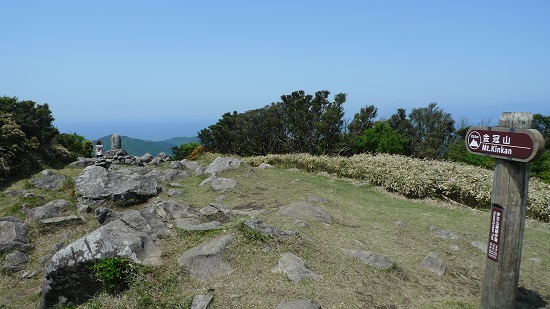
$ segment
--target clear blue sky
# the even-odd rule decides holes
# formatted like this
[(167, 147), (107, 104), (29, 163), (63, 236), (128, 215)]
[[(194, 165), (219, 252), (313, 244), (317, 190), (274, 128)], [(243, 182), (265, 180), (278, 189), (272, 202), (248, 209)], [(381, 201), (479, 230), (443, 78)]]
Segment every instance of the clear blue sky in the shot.
[(0, 71), (0, 94), (49, 105), (56, 120), (54, 124), (64, 133), (75, 132), (92, 139), (115, 133), (143, 139), (161, 140), (176, 136), (194, 136), (202, 129), (217, 122), (223, 113), (256, 109), (280, 100), (280, 96), (299, 89), (311, 94), (319, 90), (347, 93), (346, 118), (351, 118), (362, 106), (375, 105), (379, 111), (379, 118), (388, 118), (399, 108), (413, 109), (426, 106), (432, 101), (456, 119), (467, 118), (473, 125), (485, 119), (497, 122), (501, 112), (522, 111), (550, 115), (550, 0), (486, 1), (407, 0), (399, 1), (260, 1), (58, 1), (0, 0)]

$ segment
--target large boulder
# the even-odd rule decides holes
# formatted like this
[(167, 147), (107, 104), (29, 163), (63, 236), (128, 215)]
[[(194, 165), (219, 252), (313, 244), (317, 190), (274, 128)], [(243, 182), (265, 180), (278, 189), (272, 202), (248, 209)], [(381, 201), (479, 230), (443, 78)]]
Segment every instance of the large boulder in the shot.
[(75, 178), (75, 193), (80, 196), (86, 201), (97, 204), (110, 203), (120, 206), (128, 206), (141, 203), (158, 193), (157, 179), (154, 177), (132, 173), (126, 170), (111, 171), (99, 166), (90, 166), (85, 168), (83, 172)]
[(234, 169), (238, 169), (240, 166), (242, 162), (241, 160), (237, 158), (225, 157), (218, 157), (208, 166), (204, 172), (205, 174), (220, 173), (226, 170)]
[(52, 171), (48, 170), (44, 170), (40, 172), (38, 177), (30, 180), (29, 183), (34, 186), (40, 188), (51, 190), (56, 190), (61, 188), (65, 185), (66, 177), (62, 175), (55, 175)]
[(49, 202), (43, 206), (29, 209), (23, 209), (27, 212), (28, 221), (32, 223), (37, 222), (44, 219), (56, 217), (61, 215), (70, 208), (70, 204), (68, 201), (61, 199)]
[(0, 254), (16, 250), (27, 252), (34, 248), (29, 243), (29, 229), (27, 225), (18, 221), (13, 218), (9, 217), (7, 218), (0, 218)]
[(225, 235), (201, 245), (200, 245), (189, 250), (177, 259), (177, 262), (182, 266), (186, 266), (190, 274), (193, 279), (204, 280), (230, 273), (233, 271), (232, 267), (223, 261), (223, 257), (226, 247), (232, 244), (233, 240), (233, 235)]
[(129, 210), (123, 213), (120, 219), (115, 220), (86, 235), (56, 252), (45, 267), (43, 281), (41, 285), (41, 296), (40, 307), (44, 308), (57, 304), (59, 299), (65, 299), (69, 302), (75, 304), (84, 302), (100, 289), (102, 285), (92, 273), (90, 267), (101, 259), (110, 258), (124, 258), (139, 264), (150, 265), (162, 265), (161, 250), (155, 243), (155, 236), (166, 232), (166, 227), (159, 218), (146, 211)]

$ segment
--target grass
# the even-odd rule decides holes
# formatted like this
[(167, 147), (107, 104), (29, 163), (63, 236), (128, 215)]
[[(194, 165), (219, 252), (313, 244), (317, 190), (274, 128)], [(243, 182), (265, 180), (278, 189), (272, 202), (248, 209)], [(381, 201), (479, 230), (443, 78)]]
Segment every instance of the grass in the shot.
[[(243, 217), (233, 217), (219, 230), (212, 232), (187, 232), (177, 229), (174, 236), (159, 240), (165, 264), (139, 273), (138, 278), (126, 291), (115, 297), (103, 292), (77, 308), (189, 308), (195, 294), (209, 294), (214, 296), (211, 308), (273, 308), (279, 303), (300, 298), (310, 298), (322, 304), (323, 308), (478, 308), (484, 271), (485, 254), (469, 244), (474, 241), (487, 241), (489, 226), (488, 212), (434, 200), (410, 200), (360, 182), (318, 174), (276, 168), (263, 170), (243, 167), (237, 170), (227, 171), (219, 176), (237, 180), (237, 187), (222, 194), (212, 190), (209, 185), (198, 186), (205, 177), (191, 177), (180, 181), (186, 192), (185, 196), (176, 198), (181, 202), (190, 203), (197, 210), (213, 202), (223, 195), (222, 204), (230, 208), (265, 210), (258, 218), (267, 224), (286, 230), (298, 231), (301, 236), (282, 239), (267, 238), (238, 226)], [(550, 260), (547, 255), (550, 250), (550, 224), (527, 220), (525, 231), (520, 286), (537, 293), (550, 305)], [(199, 244), (226, 234), (233, 234), (234, 242), (226, 251), (224, 259), (234, 269), (232, 273), (202, 282), (192, 280), (186, 269), (177, 264), (176, 259), (187, 250)], [(43, 231), (35, 227), (30, 228), (35, 249), (32, 253), (29, 268), (41, 273), (42, 267), (38, 261), (41, 256), (51, 253), (56, 244), (62, 242), (66, 244), (99, 226), (91, 215), (86, 223), (70, 229)], [(35, 307), (38, 300), (39, 275), (29, 280), (22, 280), (15, 275), (0, 275), (0, 306), (28, 308)], [(295, 219), (276, 215), (278, 208), (293, 202), (308, 201), (312, 197), (323, 198), (323, 202), (310, 202), (326, 210), (333, 218), (332, 223), (310, 222), (305, 226), (295, 225)], [(281, 274), (272, 273), (271, 269), (276, 266), (283, 252), (291, 252), (301, 257), (308, 268), (323, 277), (318, 280), (291, 281)], [(375, 252), (391, 257), (395, 267), (384, 271), (366, 265), (344, 253), (342, 249), (356, 249)], [(421, 260), (430, 252), (436, 252), (447, 264), (447, 274), (438, 276), (420, 268)], [(7, 197), (0, 197), (0, 214), (16, 212), (21, 202)], [(430, 229), (433, 225), (445, 230), (457, 231), (460, 237), (455, 240), (440, 239), (432, 235)], [(62, 197), (71, 200), (71, 187), (53, 193), (47, 198)], [(73, 175), (78, 175), (78, 170), (66, 169), (58, 172)], [(11, 189), (23, 186), (22, 182), (13, 184)], [(29, 191), (47, 194), (31, 187)], [(160, 199), (169, 198), (162, 193)]]

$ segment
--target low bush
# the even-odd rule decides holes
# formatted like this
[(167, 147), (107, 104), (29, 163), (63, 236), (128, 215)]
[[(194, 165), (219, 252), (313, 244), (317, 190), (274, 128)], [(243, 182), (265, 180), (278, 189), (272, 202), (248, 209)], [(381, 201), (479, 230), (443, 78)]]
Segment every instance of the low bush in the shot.
[[(490, 208), (493, 171), (477, 167), (459, 163), (414, 158), (398, 155), (379, 154), (375, 155), (367, 154), (361, 154), (350, 157), (344, 157), (314, 156), (306, 154), (289, 154), (287, 155), (270, 155), (245, 158), (242, 160), (254, 166), (264, 163), (289, 167), (297, 167), (311, 172), (316, 171), (323, 171), (343, 177), (366, 180), (387, 190), (399, 193), (411, 198), (437, 198), (449, 200), (476, 208)], [(531, 178), (529, 186), (529, 195), (527, 211), (528, 217), (542, 221), (549, 222), (549, 217), (547, 209), (550, 198), (550, 184), (544, 183), (536, 178)]]

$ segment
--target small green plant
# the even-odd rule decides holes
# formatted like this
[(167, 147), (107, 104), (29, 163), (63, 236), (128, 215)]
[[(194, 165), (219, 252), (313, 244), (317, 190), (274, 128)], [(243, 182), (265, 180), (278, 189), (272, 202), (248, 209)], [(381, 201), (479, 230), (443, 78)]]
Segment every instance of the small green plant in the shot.
[(241, 221), (236, 225), (237, 230), (241, 232), (246, 239), (252, 242), (268, 243), (271, 237), (267, 234), (265, 234), (258, 230), (252, 229), (247, 228), (243, 221)]
[(126, 289), (135, 278), (137, 274), (137, 266), (131, 261), (121, 258), (107, 258), (102, 260), (91, 266), (91, 268), (97, 277), (102, 281), (106, 291), (112, 294), (116, 294)]

